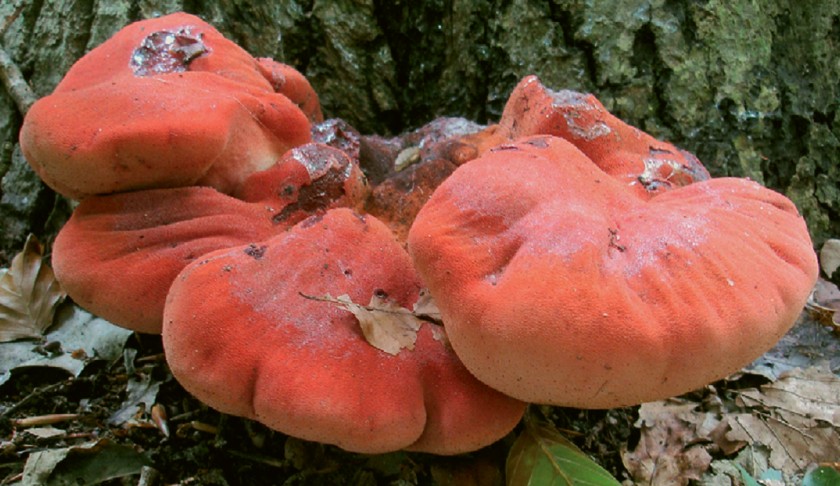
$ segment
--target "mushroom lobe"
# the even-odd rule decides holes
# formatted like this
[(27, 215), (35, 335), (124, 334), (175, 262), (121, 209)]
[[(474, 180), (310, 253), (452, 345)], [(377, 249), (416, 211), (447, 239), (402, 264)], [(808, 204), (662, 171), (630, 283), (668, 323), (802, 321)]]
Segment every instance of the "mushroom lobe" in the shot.
[(342, 296), (366, 305), (373, 295), (385, 296), (407, 309), (418, 299), (421, 286), (406, 252), (382, 222), (341, 207), (303, 221), (289, 231), (259, 243), (213, 252), (185, 268), (172, 285), (165, 308), (163, 338), (169, 364), (177, 380), (200, 400), (221, 411), (258, 420), (271, 428), (300, 438), (334, 444), (351, 451), (377, 453), (405, 449), (451, 455), (480, 448), (506, 435), (521, 418), (525, 405), (483, 385), (466, 370), (441, 336), (442, 330), (426, 322), (419, 328), (413, 349), (403, 349), (394, 356), (372, 346), (363, 337), (358, 320), (343, 307), (311, 297)]
[(211, 186), (224, 193), (231, 193), (252, 173), (269, 167), (287, 150), (311, 141), (309, 120), (321, 117), (317, 97), (303, 76), (291, 67), (272, 62), (270, 69), (194, 15), (177, 13), (128, 25), (77, 61), (51, 94), (38, 100), (26, 114), (20, 134), (21, 148), (27, 160), (45, 183), (61, 194), (75, 199), (116, 192), (196, 185)]
[(566, 139), (540, 135), (497, 149), (460, 167), (440, 186), (419, 213), (409, 233), (408, 246), (417, 268), (440, 308), (453, 347), (468, 369), (485, 383), (520, 400), (582, 408), (607, 408), (635, 404), (688, 392), (740, 369), (771, 347), (795, 322), (817, 276), (817, 264), (805, 223), (792, 203), (781, 195), (745, 179), (724, 178), (704, 180), (654, 195), (640, 193), (620, 178), (612, 177)]

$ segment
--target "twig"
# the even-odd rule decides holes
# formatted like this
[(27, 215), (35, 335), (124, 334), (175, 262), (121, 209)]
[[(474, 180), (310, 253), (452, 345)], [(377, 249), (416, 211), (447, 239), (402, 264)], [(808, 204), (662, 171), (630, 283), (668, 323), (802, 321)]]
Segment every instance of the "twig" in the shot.
[(28, 402), (41, 395), (52, 391), (57, 388), (59, 388), (72, 381), (72, 379), (64, 381), (58, 382), (35, 390), (14, 405), (0, 413), (0, 418), (2, 418), (10, 415), (28, 403)]
[(189, 422), (189, 426), (194, 430), (210, 434), (214, 434), (214, 435), (219, 433), (219, 428), (213, 425), (205, 423), (200, 421), (196, 420)]
[(79, 414), (50, 414), (46, 415), (36, 416), (13, 420), (12, 422), (15, 426), (22, 427), (30, 427), (57, 424), (56, 423), (80, 419), (81, 415)]
[(289, 466), (288, 461), (284, 459), (278, 459), (274, 457), (271, 457), (260, 454), (247, 453), (234, 450), (228, 450), (227, 453), (233, 456), (277, 468), (285, 468)]
[[(10, 97), (12, 98), (21, 114), (26, 114), (29, 109), (37, 99), (37, 97), (22, 74), (18, 66), (7, 52), (0, 46), (0, 78), (5, 86)], [(26, 3), (21, 3), (11, 15), (7, 17), (0, 29), (0, 36), (4, 35), (14, 21), (18, 18)]]
[(164, 407), (160, 404), (156, 404), (152, 406), (150, 414), (152, 421), (158, 429), (162, 432), (164, 436), (168, 438), (170, 435), (166, 411)]
[(19, 482), (23, 477), (23, 472), (21, 472), (10, 476), (6, 478), (1, 482), (0, 481), (0, 485), (3, 485), (15, 483)]
[(12, 98), (21, 114), (26, 114), (37, 98), (18, 67), (4, 49), (0, 48), (0, 78), (5, 86), (10, 97)]

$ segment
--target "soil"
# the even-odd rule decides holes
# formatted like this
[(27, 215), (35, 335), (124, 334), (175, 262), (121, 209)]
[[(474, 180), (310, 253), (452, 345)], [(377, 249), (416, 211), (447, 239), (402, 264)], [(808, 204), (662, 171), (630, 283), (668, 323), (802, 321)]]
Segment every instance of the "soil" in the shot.
[[(267, 485), (373, 485), (377, 484), (422, 485), (503, 484), (506, 454), (519, 430), (493, 445), (475, 453), (451, 457), (401, 452), (377, 456), (349, 453), (332, 446), (306, 442), (270, 430), (255, 422), (221, 414), (205, 406), (189, 395), (172, 377), (164, 360), (159, 336), (134, 335), (126, 347), (137, 351), (134, 374), (149, 376), (160, 384), (156, 402), (163, 408), (166, 418), (156, 420), (148, 409), (123, 425), (109, 425), (109, 418), (121, 408), (130, 376), (123, 361), (88, 366), (79, 378), (68, 378), (64, 372), (43, 368), (16, 370), (11, 379), (0, 388), (0, 410), (4, 410), (0, 425), (3, 446), (0, 452), (0, 486), (20, 480), (27, 457), (35, 451), (73, 446), (101, 439), (130, 447), (148, 457), (149, 464), (142, 473), (108, 481), (102, 484)], [(634, 431), (635, 408), (593, 411), (531, 406), (530, 413), (553, 424), (616, 477), (622, 477), (620, 451)], [(14, 422), (22, 419), (45, 420), (57, 414), (74, 414), (69, 418), (50, 425), (66, 432), (58, 437), (36, 438)]]

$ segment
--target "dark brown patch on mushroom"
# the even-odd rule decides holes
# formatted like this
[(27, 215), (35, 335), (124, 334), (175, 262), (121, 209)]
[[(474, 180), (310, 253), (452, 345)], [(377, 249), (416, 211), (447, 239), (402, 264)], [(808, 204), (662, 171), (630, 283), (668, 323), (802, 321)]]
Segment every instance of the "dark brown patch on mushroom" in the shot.
[(152, 76), (162, 74), (182, 72), (186, 71), (190, 62), (211, 51), (203, 42), (202, 34), (193, 34), (189, 25), (173, 31), (165, 30), (154, 32), (145, 37), (140, 45), (133, 51), (130, 61), (130, 66), (136, 76)]
[(268, 246), (264, 245), (258, 246), (254, 244), (250, 244), (243, 252), (256, 260), (262, 259)]
[(520, 148), (514, 145), (508, 144), (505, 144), (497, 146), (489, 150), (492, 152), (505, 151), (516, 151), (520, 150)]
[(299, 188), (297, 200), (283, 208), (283, 210), (272, 218), (275, 223), (283, 222), (296, 212), (313, 213), (324, 210), (331, 202), (339, 199), (345, 195), (344, 187), (346, 166), (336, 165), (331, 165), (326, 173), (308, 185)]
[(366, 203), (365, 210), (370, 214), (385, 222), (393, 229), (399, 241), (405, 240), (408, 230), (417, 214), (438, 186), (455, 171), (456, 165), (445, 159), (432, 159), (413, 165), (400, 172), (396, 173), (377, 186)]
[(313, 142), (324, 144), (342, 151), (348, 155), (351, 159), (358, 160), (360, 155), (361, 135), (353, 127), (343, 120), (339, 119), (331, 119), (312, 126), (311, 130)]
[(297, 188), (291, 184), (287, 184), (278, 191), (278, 196), (282, 198), (290, 198), (296, 194)]
[(650, 146), (649, 149), (649, 153), (652, 155), (672, 155), (672, 153), (670, 150), (658, 148), (656, 147)]
[(620, 252), (626, 251), (627, 247), (624, 245), (619, 243), (620, 237), (618, 233), (618, 229), (608, 228), (610, 236), (609, 241), (609, 247), (617, 250)]

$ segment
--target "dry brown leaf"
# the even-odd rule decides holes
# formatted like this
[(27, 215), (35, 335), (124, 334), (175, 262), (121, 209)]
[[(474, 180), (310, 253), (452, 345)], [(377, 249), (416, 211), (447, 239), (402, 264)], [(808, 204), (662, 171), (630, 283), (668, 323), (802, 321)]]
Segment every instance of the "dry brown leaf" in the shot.
[(442, 322), (441, 313), (430, 293), (427, 289), (421, 289), (417, 302), (413, 305), (413, 314), (419, 317), (426, 317), (439, 323)]
[(834, 374), (818, 368), (795, 369), (783, 374), (776, 382), (761, 386), (761, 392), (754, 389), (741, 392), (741, 397), (750, 397), (763, 406), (773, 408), (791, 422), (808, 427), (816, 427), (821, 421), (840, 429), (840, 379)]
[(324, 300), (333, 302), (354, 314), (358, 321), (365, 337), (369, 344), (391, 355), (396, 355), (403, 349), (414, 349), (417, 333), (423, 321), (418, 318), (413, 312), (400, 306), (388, 298), (374, 294), (368, 305), (355, 304), (346, 293), (333, 299), (330, 295), (325, 296)]
[(728, 417), (732, 430), (726, 435), (729, 439), (746, 441), (766, 445), (770, 450), (770, 466), (790, 475), (802, 470), (810, 464), (833, 460), (840, 456), (840, 379), (831, 372), (816, 368), (795, 369), (783, 375), (775, 382), (762, 386), (760, 390), (745, 390), (740, 393), (740, 400), (750, 413), (738, 414)]
[[(697, 429), (702, 422), (702, 414), (697, 414), (696, 424), (693, 410), (699, 405), (695, 403), (663, 402), (644, 403), (640, 409), (640, 419), (637, 424), (641, 431), (640, 439), (634, 451), (622, 451), (622, 461), (636, 483), (652, 485), (687, 485), (690, 479), (698, 480), (711, 464), (712, 457), (700, 443), (704, 437), (698, 436)], [(688, 421), (680, 416), (687, 416)]]
[(836, 239), (828, 239), (823, 245), (820, 251), (820, 264), (823, 271), (829, 278), (833, 278), (834, 273), (840, 266), (840, 240)]
[(806, 303), (806, 309), (811, 317), (818, 322), (833, 329), (836, 332), (840, 332), (840, 314), (837, 313), (840, 308), (840, 289), (833, 283), (823, 279), (819, 278), (813, 290)]
[(51, 268), (43, 262), (41, 245), (34, 236), (29, 235), (22, 251), (15, 256), (9, 268), (0, 270), (0, 343), (27, 338), (41, 338), (46, 330), (52, 325), (55, 312), (58, 305), (66, 296), (56, 279)]

